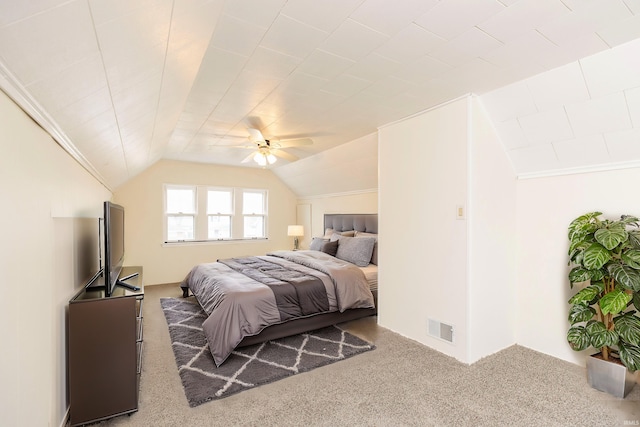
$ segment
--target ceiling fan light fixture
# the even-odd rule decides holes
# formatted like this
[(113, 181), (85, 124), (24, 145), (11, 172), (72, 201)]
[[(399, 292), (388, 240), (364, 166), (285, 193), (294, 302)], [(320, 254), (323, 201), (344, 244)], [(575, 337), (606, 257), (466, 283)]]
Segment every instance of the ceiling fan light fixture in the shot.
[(268, 163), (271, 164), (275, 163), (277, 160), (277, 158), (271, 153), (269, 153), (266, 157)]
[(254, 157), (254, 161), (260, 165), (260, 166), (264, 166), (267, 164), (267, 160), (265, 155), (263, 153), (257, 152)]

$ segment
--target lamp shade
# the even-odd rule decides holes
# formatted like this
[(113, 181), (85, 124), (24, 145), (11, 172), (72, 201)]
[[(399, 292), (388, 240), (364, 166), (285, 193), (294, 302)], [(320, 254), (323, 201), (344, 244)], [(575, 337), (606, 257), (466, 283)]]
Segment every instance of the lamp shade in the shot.
[(304, 234), (304, 227), (301, 225), (289, 225), (288, 228), (288, 236), (303, 236)]

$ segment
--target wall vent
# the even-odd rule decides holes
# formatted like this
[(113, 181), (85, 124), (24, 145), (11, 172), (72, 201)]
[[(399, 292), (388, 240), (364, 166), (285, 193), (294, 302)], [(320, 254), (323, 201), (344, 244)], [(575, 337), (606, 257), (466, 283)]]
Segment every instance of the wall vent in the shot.
[(430, 335), (448, 342), (453, 343), (454, 337), (454, 330), (452, 325), (449, 325), (433, 319), (428, 319), (428, 331), (429, 335)]

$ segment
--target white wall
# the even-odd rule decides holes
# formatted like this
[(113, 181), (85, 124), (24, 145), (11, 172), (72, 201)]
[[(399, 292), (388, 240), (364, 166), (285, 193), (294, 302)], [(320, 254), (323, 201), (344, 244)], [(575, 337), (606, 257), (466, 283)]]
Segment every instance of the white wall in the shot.
[[(381, 249), (379, 324), (467, 363), (471, 363), (515, 343), (514, 307), (515, 303), (516, 179), (510, 163), (484, 110), (475, 97), (467, 97), (380, 129), (380, 234), (387, 236)], [(454, 343), (449, 343), (428, 334), (428, 318), (454, 326)], [(458, 208), (462, 209), (462, 218), (458, 214)]]
[(0, 221), (3, 225), (0, 253), (0, 270), (3, 276), (0, 291), (0, 340), (2, 347), (0, 354), (0, 411), (3, 426), (59, 426), (64, 418), (68, 403), (66, 399), (66, 308), (77, 287), (78, 268), (76, 258), (77, 237), (70, 217), (100, 217), (102, 202), (111, 198), (111, 193), (82, 168), (15, 104), (0, 91), (0, 191), (3, 207), (0, 211)]
[(468, 234), (468, 343), (469, 347), (468, 362), (472, 363), (485, 356), (494, 353), (515, 343), (515, 317), (516, 267), (515, 263), (516, 227), (516, 177), (499, 139), (483, 108), (475, 97), (470, 99), (469, 177), (468, 218), (469, 227)]
[[(289, 249), (293, 246), (293, 239), (287, 236), (287, 226), (296, 222), (296, 197), (286, 185), (268, 169), (261, 169), (212, 165), (196, 163), (162, 160), (114, 191), (114, 200), (125, 207), (125, 230), (126, 236), (125, 265), (143, 265), (145, 285), (176, 282), (181, 281), (195, 264), (213, 262), (220, 258), (249, 255), (260, 255), (272, 250)], [(183, 184), (262, 189), (268, 189), (269, 216), (268, 223), (268, 239), (255, 241), (218, 242), (201, 244), (163, 245), (163, 223), (164, 219), (163, 184)]]
[(586, 212), (599, 211), (609, 218), (616, 219), (623, 214), (640, 215), (640, 204), (634, 190), (640, 180), (640, 168), (522, 180), (518, 182), (517, 201), (517, 228), (518, 242), (517, 261), (518, 289), (517, 342), (524, 346), (583, 366), (587, 349), (584, 354), (572, 351), (566, 340), (566, 333), (569, 327), (567, 319), (569, 306), (567, 301), (573, 295), (567, 278), (568, 270), (568, 246), (567, 227), (573, 219)]
[[(466, 268), (467, 248), (466, 221), (456, 220), (456, 206), (467, 204), (467, 100), (459, 100), (418, 116), (379, 129), (379, 232), (385, 239), (379, 250), (379, 324), (460, 360), (466, 362), (467, 286)], [(455, 326), (455, 343), (450, 343), (431, 337), (426, 331), (429, 317)]]

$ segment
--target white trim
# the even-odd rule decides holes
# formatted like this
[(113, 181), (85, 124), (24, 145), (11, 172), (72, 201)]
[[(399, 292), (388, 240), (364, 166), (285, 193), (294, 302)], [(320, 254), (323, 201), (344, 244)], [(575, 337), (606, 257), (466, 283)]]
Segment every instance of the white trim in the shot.
[(337, 193), (330, 193), (317, 195), (307, 196), (302, 196), (298, 197), (298, 201), (307, 200), (311, 200), (329, 198), (335, 197), (350, 196), (362, 194), (375, 193), (379, 192), (377, 188), (371, 188), (373, 189), (357, 190), (352, 191)]
[(104, 178), (93, 166), (76, 147), (71, 140), (58, 125), (55, 121), (37, 101), (33, 98), (29, 92), (10, 71), (4, 65), (0, 60), (0, 88), (28, 115), (45, 131), (72, 157), (97, 180), (110, 191), (113, 191)]
[(67, 408), (62, 420), (60, 424), (60, 427), (66, 427), (69, 421), (70, 411), (70, 406), (67, 406)]
[(622, 162), (589, 166), (543, 171), (517, 174), (517, 179), (522, 180), (540, 178), (587, 173), (602, 172), (625, 169), (640, 168), (640, 161), (631, 161), (629, 162)]
[(433, 110), (438, 109), (451, 103), (453, 103), (474, 95), (473, 93), (469, 92), (436, 105), (420, 111), (405, 117), (383, 125), (377, 127), (378, 131), (379, 130), (389, 126), (391, 126), (402, 122), (422, 115), (428, 112)]

